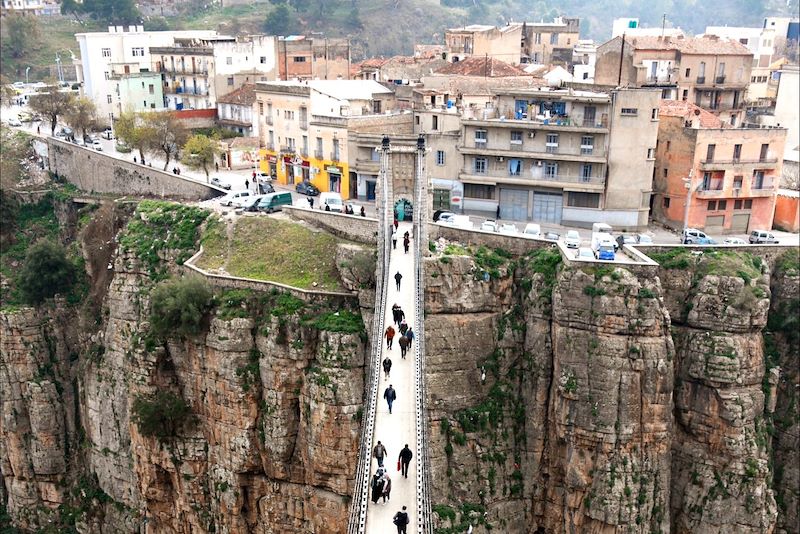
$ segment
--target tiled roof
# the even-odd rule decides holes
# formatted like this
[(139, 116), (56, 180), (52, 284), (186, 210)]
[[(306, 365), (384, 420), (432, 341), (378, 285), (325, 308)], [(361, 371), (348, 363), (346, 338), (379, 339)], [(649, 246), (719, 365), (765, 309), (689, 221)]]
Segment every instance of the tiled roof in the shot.
[(499, 60), (489, 57), (472, 56), (463, 60), (449, 64), (437, 70), (435, 74), (492, 77), (524, 76), (528, 75), (525, 71), (517, 67)]
[(669, 116), (682, 118), (685, 120), (690, 120), (696, 117), (699, 117), (701, 128), (723, 128), (722, 122), (718, 117), (711, 113), (690, 102), (681, 100), (662, 100), (660, 104), (659, 113), (663, 116)]
[(363, 61), (359, 64), (361, 68), (379, 68), (389, 61), (389, 58), (377, 57), (372, 57), (374, 58), (369, 58)]
[(255, 90), (255, 84), (249, 83), (245, 83), (242, 87), (224, 95), (218, 98), (217, 102), (237, 105), (252, 106), (256, 99)]
[(677, 50), (684, 54), (734, 55), (742, 55), (753, 56), (745, 45), (733, 40), (723, 39), (715, 36), (693, 37), (669, 37), (637, 36), (626, 40), (626, 44), (640, 50)]

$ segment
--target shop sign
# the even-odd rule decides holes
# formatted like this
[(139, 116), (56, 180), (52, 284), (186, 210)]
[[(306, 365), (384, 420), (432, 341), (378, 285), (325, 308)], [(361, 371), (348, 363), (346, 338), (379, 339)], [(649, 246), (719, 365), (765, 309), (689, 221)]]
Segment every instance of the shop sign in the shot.
[(341, 168), (334, 166), (328, 166), (325, 168), (326, 172), (330, 173), (341, 174), (342, 171)]

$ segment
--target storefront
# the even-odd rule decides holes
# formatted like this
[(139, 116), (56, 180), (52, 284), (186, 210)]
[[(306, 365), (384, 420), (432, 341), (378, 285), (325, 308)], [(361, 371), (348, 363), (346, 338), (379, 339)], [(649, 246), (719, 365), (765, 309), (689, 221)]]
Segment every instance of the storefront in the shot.
[(333, 165), (328, 165), (325, 169), (328, 175), (328, 191), (341, 193), (342, 187), (342, 176), (343, 170), (341, 167)]

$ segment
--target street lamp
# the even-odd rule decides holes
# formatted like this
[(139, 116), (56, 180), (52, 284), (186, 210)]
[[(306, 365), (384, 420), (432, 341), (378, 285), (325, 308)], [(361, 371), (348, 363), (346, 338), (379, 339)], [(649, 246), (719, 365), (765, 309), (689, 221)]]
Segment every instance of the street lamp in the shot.
[(29, 71), (31, 67), (29, 66), (27, 67), (26, 68), (25, 72), (26, 82), (26, 86), (29, 82)]

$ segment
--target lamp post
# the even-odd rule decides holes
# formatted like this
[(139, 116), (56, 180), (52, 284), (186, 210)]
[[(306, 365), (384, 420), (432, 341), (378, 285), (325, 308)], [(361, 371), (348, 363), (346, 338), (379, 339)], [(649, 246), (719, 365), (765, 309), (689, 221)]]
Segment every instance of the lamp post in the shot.
[(29, 82), (29, 71), (31, 67), (29, 66), (27, 67), (26, 68), (25, 72), (26, 82), (26, 86)]

